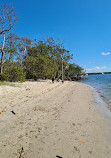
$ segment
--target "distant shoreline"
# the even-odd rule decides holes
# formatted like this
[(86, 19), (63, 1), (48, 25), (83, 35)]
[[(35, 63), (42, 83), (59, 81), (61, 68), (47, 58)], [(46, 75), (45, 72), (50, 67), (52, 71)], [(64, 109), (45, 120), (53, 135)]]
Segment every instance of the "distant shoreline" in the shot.
[(99, 72), (97, 73), (85, 73), (88, 75), (92, 75), (105, 74), (111, 74), (111, 72)]

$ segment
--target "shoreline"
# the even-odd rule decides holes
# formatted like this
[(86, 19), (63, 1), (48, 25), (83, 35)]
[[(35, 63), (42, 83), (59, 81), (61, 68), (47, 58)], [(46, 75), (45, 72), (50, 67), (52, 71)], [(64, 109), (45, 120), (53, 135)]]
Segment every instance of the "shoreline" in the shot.
[(109, 131), (111, 131), (110, 124), (111, 126), (111, 111), (108, 107), (108, 105), (103, 98), (104, 97), (101, 97), (100, 93), (96, 90), (97, 89), (92, 86), (87, 85), (90, 87), (90, 88), (94, 97), (94, 103), (96, 107), (98, 107), (100, 113), (103, 117), (105, 121), (105, 122), (107, 125)]
[[(109, 75), (107, 76), (106, 74), (106, 79), (107, 81), (106, 80), (104, 84), (105, 76), (105, 75), (98, 76), (98, 74), (96, 78), (96, 75), (94, 75), (90, 77), (88, 78), (90, 79), (83, 81), (80, 82), (83, 83), (93, 87), (98, 94), (99, 94), (100, 98), (102, 98), (102, 99), (105, 103), (106, 104), (108, 109), (109, 109), (110, 112), (111, 110), (111, 106), (110, 91), (111, 93), (110, 88), (110, 83), (108, 87), (107, 82), (109, 82), (110, 82)], [(99, 81), (99, 76), (100, 78), (100, 84)], [(97, 78), (97, 83), (96, 81)]]
[[(111, 115), (111, 111), (109, 107), (108, 106), (107, 102), (105, 100), (101, 95), (97, 90), (95, 90), (97, 89), (92, 86), (88, 85), (90, 88), (92, 92), (95, 99), (95, 104), (100, 108), (100, 112), (101, 110), (105, 116), (105, 113), (107, 115)], [(87, 85), (87, 84), (86, 83), (86, 85)]]
[[(96, 101), (95, 100), (93, 93), (89, 86), (83, 83), (73, 82), (66, 81), (64, 84), (55, 82), (54, 84), (49, 80), (45, 82), (27, 82), (22, 84), (21, 83), (22, 87), (10, 87), (4, 86), (0, 87), (0, 91), (2, 91), (0, 98), (1, 102), (0, 106), (0, 110), (3, 111), (0, 116), (1, 127), (0, 128), (0, 152), (2, 158), (18, 158), (20, 155), (20, 151), (23, 158), (46, 158), (55, 157), (58, 155), (64, 158), (68, 157), (71, 158), (75, 157), (76, 158), (110, 158), (111, 154), (111, 138), (110, 134), (111, 130), (109, 126), (111, 118), (108, 116), (105, 118), (100, 109), (95, 103), (100, 103), (100, 100)], [(15, 116), (11, 111), (15, 111)]]

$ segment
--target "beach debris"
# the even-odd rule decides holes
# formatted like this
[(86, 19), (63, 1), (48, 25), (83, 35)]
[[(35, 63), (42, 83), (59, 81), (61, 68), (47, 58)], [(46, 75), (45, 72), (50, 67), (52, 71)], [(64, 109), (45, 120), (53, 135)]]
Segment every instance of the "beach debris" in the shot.
[(86, 143), (84, 141), (80, 141), (80, 143)]
[(92, 151), (89, 151), (90, 154), (92, 154)]
[(16, 114), (13, 110), (10, 112), (13, 112), (11, 113), (15, 115)]
[(2, 112), (7, 112), (4, 110), (2, 110)]
[(73, 123), (71, 124), (74, 126), (77, 124)]
[(58, 158), (62, 158), (62, 157), (57, 155), (56, 157)]
[(24, 148), (22, 146), (22, 148), (18, 150), (19, 156), (19, 158), (22, 158), (22, 153), (24, 152)]
[(75, 151), (80, 152), (80, 151), (75, 145), (74, 147)]

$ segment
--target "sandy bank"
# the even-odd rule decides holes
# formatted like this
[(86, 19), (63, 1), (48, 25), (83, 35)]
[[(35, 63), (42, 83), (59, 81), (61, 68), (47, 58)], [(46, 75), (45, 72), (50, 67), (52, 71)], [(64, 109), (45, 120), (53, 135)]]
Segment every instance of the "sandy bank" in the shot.
[[(50, 80), (46, 82), (27, 82), (23, 83), (18, 87), (1, 86), (0, 89), (0, 147), (0, 157), (3, 158), (56, 158), (57, 155), (63, 158), (111, 158), (111, 143), (110, 130), (106, 121), (100, 111), (98, 107), (95, 106), (95, 101), (91, 91), (89, 87), (83, 84), (74, 82), (56, 83), (52, 84)], [(11, 111), (15, 111), (15, 115), (11, 112)]]

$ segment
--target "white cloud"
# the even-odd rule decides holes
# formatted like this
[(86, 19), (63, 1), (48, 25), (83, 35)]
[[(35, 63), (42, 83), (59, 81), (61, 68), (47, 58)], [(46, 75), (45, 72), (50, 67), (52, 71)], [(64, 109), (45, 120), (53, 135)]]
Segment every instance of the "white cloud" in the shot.
[(86, 70), (89, 72), (90, 71), (91, 72), (95, 72), (105, 69), (107, 67), (103, 66), (105, 67), (94, 67)]
[(106, 55), (110, 55), (110, 53), (108, 52), (106, 53), (102, 52), (101, 55), (108, 56)]
[(93, 63), (89, 61), (88, 64), (92, 64)]

